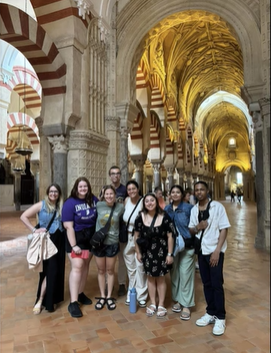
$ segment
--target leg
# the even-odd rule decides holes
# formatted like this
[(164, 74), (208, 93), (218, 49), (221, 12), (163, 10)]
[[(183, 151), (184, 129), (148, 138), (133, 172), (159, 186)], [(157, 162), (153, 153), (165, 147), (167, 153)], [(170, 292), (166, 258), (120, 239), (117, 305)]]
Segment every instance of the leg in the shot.
[(226, 313), (225, 308), (225, 301), (223, 283), (224, 283), (223, 274), (224, 253), (220, 253), (219, 261), (217, 266), (213, 267), (210, 268), (211, 279), (211, 283), (213, 291), (213, 295), (215, 308), (215, 313), (212, 315), (214, 315), (219, 319), (224, 321)]
[(71, 303), (76, 302), (77, 302), (78, 298), (79, 291), (81, 288), (82, 278), (82, 274), (85, 269), (85, 261), (87, 261), (80, 258), (71, 258), (70, 252), (68, 255), (71, 262), (71, 271), (69, 277), (69, 287), (70, 291)]
[(129, 290), (135, 286), (136, 274), (137, 269), (136, 266), (135, 249), (134, 240), (131, 234), (129, 234), (128, 239), (128, 241), (123, 253), (124, 260), (126, 265), (129, 282), (127, 294), (127, 302), (129, 302), (129, 298), (130, 292)]
[(127, 271), (126, 266), (124, 259), (123, 253), (126, 246), (126, 244), (122, 243), (120, 243), (120, 250), (118, 254), (118, 281), (119, 285), (123, 285), (126, 286)]
[(135, 285), (137, 293), (137, 299), (139, 302), (142, 301), (146, 301), (148, 296), (148, 289), (147, 280), (147, 276), (145, 272), (143, 264), (141, 263), (136, 259), (136, 274)]
[(206, 311), (209, 315), (213, 316), (216, 314), (216, 310), (215, 306), (214, 295), (211, 280), (210, 266), (209, 263), (210, 259), (210, 255), (202, 255), (201, 252), (198, 256), (199, 265), (200, 273), (203, 285), (203, 287), (205, 298), (207, 304)]
[(155, 277), (147, 276), (148, 289), (148, 293), (150, 298), (151, 304), (154, 304), (156, 307), (156, 279)]
[(106, 257), (106, 269), (108, 284), (108, 292), (107, 296), (109, 299), (112, 295), (113, 288), (114, 284), (114, 279), (115, 265), (117, 258), (117, 256), (113, 256), (115, 257)]
[(82, 293), (84, 291), (88, 275), (89, 271), (89, 265), (93, 255), (90, 252), (88, 259), (84, 259), (84, 267), (83, 265), (81, 280), (79, 288), (79, 293)]
[(180, 261), (180, 257), (181, 253), (178, 253), (174, 258), (173, 266), (170, 272), (171, 281), (171, 285), (172, 299), (174, 302), (179, 302), (178, 293), (179, 295), (180, 289), (180, 276), (179, 271)]
[[(177, 295), (177, 299), (180, 304), (185, 308), (191, 307), (195, 305), (194, 294), (195, 269), (195, 262), (194, 249), (186, 249), (180, 253), (179, 270), (179, 291)], [(185, 310), (186, 312), (190, 312), (189, 310)]]
[(164, 307), (164, 303), (165, 299), (167, 286), (166, 284), (166, 280), (165, 276), (161, 276), (156, 278), (157, 287), (158, 297), (158, 301), (159, 299), (158, 305)]
[(97, 266), (98, 274), (98, 281), (100, 292), (101, 297), (104, 298), (105, 298), (105, 291), (106, 283), (105, 279), (106, 269), (106, 257), (99, 257), (95, 256), (95, 261)]

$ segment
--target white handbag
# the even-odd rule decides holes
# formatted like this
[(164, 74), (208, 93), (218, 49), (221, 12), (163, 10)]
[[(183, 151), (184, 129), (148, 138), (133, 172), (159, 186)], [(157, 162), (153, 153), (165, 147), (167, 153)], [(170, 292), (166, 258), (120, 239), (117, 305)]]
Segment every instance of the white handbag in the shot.
[(175, 244), (173, 254), (175, 256), (180, 252), (182, 252), (185, 248), (185, 243), (183, 237), (179, 232), (177, 228), (177, 233), (178, 233), (175, 240)]

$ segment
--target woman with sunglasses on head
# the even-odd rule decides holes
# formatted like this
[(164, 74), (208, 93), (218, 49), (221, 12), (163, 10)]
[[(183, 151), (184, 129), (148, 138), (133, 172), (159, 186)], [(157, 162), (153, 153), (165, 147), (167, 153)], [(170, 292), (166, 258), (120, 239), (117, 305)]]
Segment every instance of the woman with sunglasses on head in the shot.
[[(151, 303), (146, 310), (146, 316), (153, 316), (156, 312), (157, 318), (162, 318), (166, 316), (167, 310), (164, 304), (166, 293), (166, 275), (169, 271), (169, 269), (173, 262), (173, 252), (174, 240), (172, 235), (174, 232), (174, 227), (170, 218), (160, 207), (157, 197), (151, 193), (147, 193), (143, 199), (143, 209), (136, 219), (135, 222), (135, 232), (134, 234), (137, 259), (140, 263), (143, 263), (144, 269), (148, 279), (148, 290)], [(156, 301), (156, 297), (158, 297), (158, 304)], [(139, 245), (139, 240), (141, 240), (141, 245)]]
[[(113, 211), (108, 231), (105, 239), (102, 245), (97, 249), (92, 247), (92, 253), (94, 256), (98, 271), (98, 280), (100, 291), (100, 297), (96, 297), (98, 300), (95, 306), (95, 310), (101, 310), (106, 303), (108, 310), (114, 310), (116, 307), (115, 300), (112, 296), (114, 281), (115, 263), (116, 265), (117, 256), (120, 250), (119, 241), (119, 232), (120, 218), (124, 211), (124, 205), (116, 201), (116, 189), (111, 185), (106, 185), (103, 189), (103, 195), (100, 202), (97, 203), (97, 214), (98, 216), (96, 224), (96, 231), (97, 231), (106, 225), (112, 211)], [(106, 293), (106, 275), (107, 277), (107, 296)]]
[(124, 201), (125, 210), (123, 216), (123, 220), (126, 224), (126, 227), (128, 231), (128, 241), (123, 253), (124, 258), (127, 269), (128, 278), (129, 282), (127, 294), (127, 298), (125, 302), (126, 306), (130, 304), (130, 290), (135, 287), (136, 290), (138, 303), (140, 307), (146, 307), (146, 302), (148, 294), (147, 285), (147, 279), (142, 263), (139, 262), (136, 257), (136, 252), (133, 234), (134, 224), (136, 218), (139, 212), (142, 208), (142, 198), (140, 195), (139, 187), (138, 183), (134, 180), (127, 181), (126, 188), (128, 196)]
[(188, 226), (189, 224), (191, 210), (194, 206), (183, 201), (183, 196), (184, 192), (182, 187), (179, 185), (173, 185), (170, 190), (170, 195), (171, 203), (164, 208), (172, 220), (177, 231), (183, 236), (185, 243), (185, 249), (177, 254), (175, 257), (173, 267), (171, 271), (171, 289), (173, 302), (172, 311), (179, 313), (182, 320), (190, 320), (190, 307), (195, 306), (194, 297), (194, 288), (195, 266), (194, 246)]
[[(37, 235), (45, 232), (52, 218), (53, 220), (49, 228), (50, 238), (56, 247), (58, 252), (47, 260), (43, 260), (42, 266), (43, 268), (39, 275), (39, 281), (36, 301), (32, 313), (36, 315), (41, 313), (43, 306), (49, 312), (53, 312), (55, 309), (55, 305), (63, 301), (64, 299), (64, 284), (65, 262), (65, 232), (61, 220), (61, 214), (63, 203), (62, 192), (60, 186), (54, 183), (47, 187), (45, 199), (32, 206), (23, 213), (20, 218), (25, 225), (35, 234)], [(29, 220), (35, 216), (38, 215), (38, 228), (36, 229)], [(55, 211), (56, 211), (54, 218), (53, 216)]]
[(96, 206), (98, 199), (92, 193), (90, 184), (87, 178), (83, 177), (79, 177), (75, 182), (70, 195), (63, 205), (62, 216), (62, 220), (67, 232), (66, 250), (71, 263), (71, 270), (69, 278), (70, 299), (70, 303), (68, 307), (68, 311), (72, 317), (80, 317), (83, 315), (78, 302), (85, 305), (89, 305), (93, 302), (84, 293), (87, 278), (89, 270), (89, 264), (92, 257), (91, 251), (91, 246), (89, 242), (92, 235), (94, 234), (97, 215)]

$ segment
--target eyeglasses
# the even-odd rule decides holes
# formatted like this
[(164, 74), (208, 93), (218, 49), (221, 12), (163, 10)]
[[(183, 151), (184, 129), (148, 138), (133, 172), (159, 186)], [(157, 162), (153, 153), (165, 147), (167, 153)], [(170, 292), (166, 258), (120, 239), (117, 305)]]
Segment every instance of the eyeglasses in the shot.
[(50, 190), (49, 193), (59, 194), (57, 193), (60, 193), (56, 190)]
[(115, 173), (110, 173), (110, 177), (111, 176), (121, 175), (121, 173), (119, 172)]

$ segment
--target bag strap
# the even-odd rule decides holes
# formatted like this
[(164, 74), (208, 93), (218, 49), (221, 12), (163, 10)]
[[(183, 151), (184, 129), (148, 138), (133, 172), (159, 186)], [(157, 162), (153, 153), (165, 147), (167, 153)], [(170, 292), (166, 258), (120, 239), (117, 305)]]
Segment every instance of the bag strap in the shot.
[[(209, 211), (210, 205), (212, 200), (211, 199), (208, 203), (205, 211)], [(201, 233), (200, 240), (201, 243), (203, 236), (205, 229), (203, 229)]]
[(148, 233), (150, 233), (151, 232), (153, 228), (158, 215), (156, 212), (150, 225), (150, 227)]
[(104, 227), (103, 228), (105, 232), (108, 232), (110, 225), (111, 220), (113, 215), (114, 210), (116, 206), (116, 204), (115, 202), (112, 208), (108, 219)]
[(133, 214), (135, 211), (138, 205), (142, 198), (143, 197), (140, 197), (132, 211), (132, 213), (130, 215), (126, 224), (126, 232), (128, 228), (129, 227), (129, 223)]
[(46, 228), (47, 233), (48, 232), (55, 218), (57, 210), (55, 210), (51, 219), (47, 227)]

